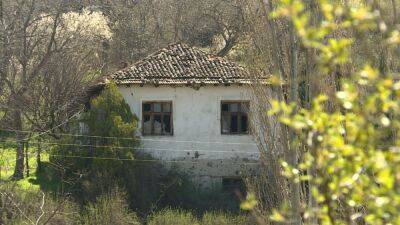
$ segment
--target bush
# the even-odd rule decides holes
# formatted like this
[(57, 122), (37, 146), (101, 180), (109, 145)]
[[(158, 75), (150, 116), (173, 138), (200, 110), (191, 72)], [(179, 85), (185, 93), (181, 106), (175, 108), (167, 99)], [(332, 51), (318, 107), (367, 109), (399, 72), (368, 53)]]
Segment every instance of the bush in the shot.
[(96, 202), (88, 204), (88, 206), (86, 206), (81, 218), (82, 224), (83, 225), (139, 225), (140, 223), (138, 218), (135, 213), (129, 211), (128, 204), (127, 206), (125, 195), (118, 191), (114, 191), (107, 195), (103, 195), (97, 198)]

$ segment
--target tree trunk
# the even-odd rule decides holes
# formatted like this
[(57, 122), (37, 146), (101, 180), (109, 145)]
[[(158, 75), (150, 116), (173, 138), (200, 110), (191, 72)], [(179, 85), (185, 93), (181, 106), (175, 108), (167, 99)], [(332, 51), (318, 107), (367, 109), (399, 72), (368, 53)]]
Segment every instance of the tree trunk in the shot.
[[(290, 24), (290, 29), (289, 33), (290, 37), (290, 68), (290, 101), (297, 103), (298, 95), (298, 85), (297, 72), (298, 56), (297, 58), (298, 51), (298, 47), (293, 24)], [(290, 182), (290, 198), (291, 206), (292, 220), (294, 225), (301, 225), (300, 208), (300, 184), (296, 182), (292, 179)], [(298, 160), (298, 146), (292, 145), (290, 147), (287, 155), (288, 159), (288, 162), (292, 167), (297, 168)], [(295, 138), (296, 138), (296, 134), (292, 131), (290, 132), (291, 142), (293, 143)]]
[(394, 27), (397, 23), (397, 9), (396, 2), (395, 0), (391, 0), (392, 5), (393, 21), (393, 25)]
[(24, 156), (23, 133), (19, 132), (22, 130), (22, 121), (21, 114), (19, 111), (15, 112), (15, 127), (17, 131), (16, 132), (16, 141), (17, 145), (16, 152), (16, 161), (15, 165), (13, 178), (17, 180), (23, 178), (24, 164)]
[(29, 147), (28, 142), (25, 142), (25, 154), (26, 170), (26, 177), (29, 177), (30, 173), (29, 160)]
[(17, 142), (16, 157), (16, 161), (15, 165), (13, 178), (17, 180), (21, 179), (23, 178), (24, 164), (24, 146), (22, 141), (21, 140), (21, 135), (18, 134), (17, 137)]
[(226, 56), (229, 52), (235, 45), (236, 41), (236, 37), (234, 37), (231, 39), (229, 38), (226, 42), (224, 46), (217, 54), (217, 56), (222, 57)]
[(41, 161), (41, 147), (40, 143), (38, 143), (37, 150), (36, 160), (37, 162), (37, 172), (41, 172), (42, 168)]

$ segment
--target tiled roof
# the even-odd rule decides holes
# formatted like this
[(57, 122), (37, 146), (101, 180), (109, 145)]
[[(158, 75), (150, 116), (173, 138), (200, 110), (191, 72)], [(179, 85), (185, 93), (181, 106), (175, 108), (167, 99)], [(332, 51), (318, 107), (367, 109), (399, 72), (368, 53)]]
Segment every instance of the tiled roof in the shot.
[(197, 83), (202, 84), (221, 84), (250, 83), (250, 79), (245, 69), (237, 64), (211, 54), (208, 54), (196, 48), (187, 46), (186, 44), (179, 43), (172, 44), (150, 55), (142, 60), (115, 73), (110, 77), (118, 84), (193, 84)]

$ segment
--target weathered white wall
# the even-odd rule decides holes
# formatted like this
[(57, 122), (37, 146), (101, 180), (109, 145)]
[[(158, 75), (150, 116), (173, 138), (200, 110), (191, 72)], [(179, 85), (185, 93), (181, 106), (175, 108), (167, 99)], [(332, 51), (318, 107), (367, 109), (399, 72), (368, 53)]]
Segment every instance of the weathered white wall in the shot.
[[(130, 106), (133, 113), (141, 120), (142, 116), (142, 101), (172, 101), (173, 113), (173, 136), (142, 136), (140, 150), (149, 153), (156, 158), (165, 160), (168, 165), (168, 160), (179, 160), (183, 162), (175, 165), (197, 178), (201, 182), (208, 179), (212, 182), (220, 182), (221, 177), (237, 176), (243, 174), (252, 173), (257, 168), (258, 151), (251, 135), (222, 135), (220, 126), (221, 106), (221, 100), (248, 100), (250, 99), (247, 87), (243, 86), (206, 86), (196, 90), (190, 87), (155, 86), (145, 86), (141, 87), (136, 85), (129, 87), (119, 86), (119, 88), (125, 100)], [(141, 121), (139, 121), (139, 131), (141, 128)]]

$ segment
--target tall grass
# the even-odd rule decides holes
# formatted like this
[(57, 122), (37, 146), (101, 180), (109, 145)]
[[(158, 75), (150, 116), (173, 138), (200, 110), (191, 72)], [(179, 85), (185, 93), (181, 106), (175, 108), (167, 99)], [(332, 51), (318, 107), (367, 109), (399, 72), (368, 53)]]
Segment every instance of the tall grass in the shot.
[(135, 213), (130, 211), (126, 202), (125, 194), (118, 191), (114, 191), (109, 194), (100, 196), (94, 203), (89, 203), (85, 208), (82, 214), (81, 219), (81, 224), (84, 225), (140, 225), (139, 220)]
[(193, 213), (189, 211), (168, 209), (164, 209), (158, 212), (157, 212), (148, 218), (148, 225), (254, 225), (255, 221), (249, 216), (245, 215), (232, 215), (227, 213), (219, 212), (206, 212), (203, 216), (199, 218), (193, 215)]
[(193, 211), (166, 208), (155, 212), (142, 221), (138, 218), (137, 214), (128, 207), (126, 196), (124, 192), (116, 190), (100, 196), (94, 202), (80, 206), (64, 196), (55, 197), (36, 190), (29, 191), (10, 184), (0, 186), (0, 224), (8, 224), (12, 225), (27, 224), (34, 224), (39, 220), (38, 224), (59, 225), (159, 225), (253, 225), (257, 223), (248, 215), (239, 215), (221, 212), (222, 211), (209, 211), (200, 216)]
[(187, 211), (179, 210), (164, 209), (152, 215), (148, 220), (148, 225), (185, 225), (189, 224), (194, 225), (201, 225), (191, 212)]

